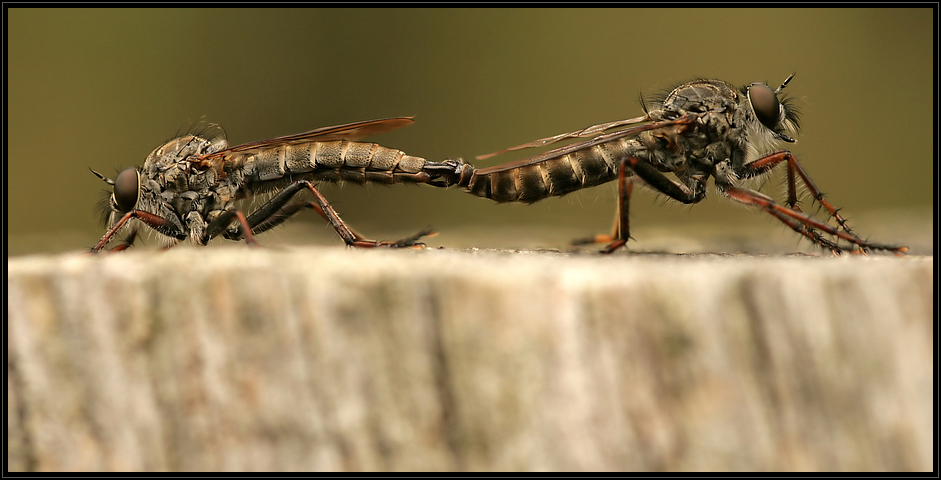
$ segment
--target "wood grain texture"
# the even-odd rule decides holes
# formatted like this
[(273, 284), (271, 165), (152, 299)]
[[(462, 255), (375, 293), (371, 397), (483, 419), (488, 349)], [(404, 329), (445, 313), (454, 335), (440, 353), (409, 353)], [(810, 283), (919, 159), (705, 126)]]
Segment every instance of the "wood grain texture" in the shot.
[(933, 468), (933, 256), (842, 258), (684, 255), (570, 255), (540, 252), (349, 250), (337, 247), (251, 250), (241, 246), (93, 256), (24, 257), (8, 260), (8, 458), (10, 471), (214, 471), (560, 470), (923, 471)]

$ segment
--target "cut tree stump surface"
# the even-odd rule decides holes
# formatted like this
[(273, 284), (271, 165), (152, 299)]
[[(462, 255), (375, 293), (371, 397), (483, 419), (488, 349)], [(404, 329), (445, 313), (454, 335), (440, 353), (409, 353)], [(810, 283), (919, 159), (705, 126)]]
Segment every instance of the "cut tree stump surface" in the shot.
[(575, 255), (561, 253), (434, 250), (351, 250), (338, 247), (251, 249), (240, 247), (127, 252), (102, 256), (66, 255), (8, 259), (8, 458), (10, 471), (139, 470), (178, 471), (436, 470), (443, 471), (548, 470), (931, 471), (933, 458), (933, 256), (857, 256)]

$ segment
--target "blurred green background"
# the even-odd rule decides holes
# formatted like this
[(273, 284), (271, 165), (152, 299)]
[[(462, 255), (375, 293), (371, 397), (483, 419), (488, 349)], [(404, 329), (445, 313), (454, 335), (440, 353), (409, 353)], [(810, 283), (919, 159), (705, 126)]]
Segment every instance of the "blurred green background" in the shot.
[[(416, 115), (415, 125), (375, 137), (378, 143), (433, 160), (459, 156), (480, 166), (509, 161), (535, 152), (519, 152), (477, 163), (474, 156), (558, 133), (642, 114), (637, 99), (694, 77), (714, 77), (739, 85), (761, 80), (775, 86), (794, 70), (798, 74), (787, 89), (803, 112), (803, 129), (792, 149), (835, 206), (843, 207), (861, 235), (885, 242), (906, 242), (891, 225), (900, 218), (911, 218), (920, 239), (932, 243), (934, 62), (932, 9), (662, 9), (12, 9), (8, 10), (8, 254), (80, 250), (93, 245), (104, 232), (92, 210), (105, 186), (87, 167), (109, 174), (136, 164), (188, 122), (203, 119), (224, 125), (231, 145), (332, 125), (389, 116)], [(606, 185), (531, 205), (500, 205), (459, 192), (426, 187), (348, 187), (327, 186), (322, 191), (349, 223), (369, 236), (391, 239), (431, 225), (442, 233), (428, 244), (452, 246), (552, 245), (564, 236), (608, 231), (614, 210), (614, 186)], [(766, 230), (796, 246), (798, 236), (768, 217), (718, 197), (711, 185), (706, 202), (686, 208), (645, 191), (634, 195), (631, 218), (635, 238), (664, 227), (694, 238), (703, 226)], [(262, 242), (278, 244), (294, 230), (305, 234), (300, 243), (340, 243), (317, 216), (303, 214), (280, 231), (263, 234)], [(782, 199), (781, 175), (759, 186), (767, 193)], [(557, 239), (545, 231), (562, 231)]]

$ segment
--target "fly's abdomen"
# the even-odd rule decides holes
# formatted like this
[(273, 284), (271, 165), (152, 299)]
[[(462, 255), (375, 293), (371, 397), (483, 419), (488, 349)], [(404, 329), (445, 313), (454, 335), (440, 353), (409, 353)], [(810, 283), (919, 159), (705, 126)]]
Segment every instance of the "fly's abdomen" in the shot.
[(605, 183), (616, 178), (616, 169), (612, 168), (610, 146), (606, 143), (588, 149), (577, 151), (555, 158), (516, 167), (494, 167), (476, 170), (464, 184), (470, 193), (500, 202), (517, 202), (532, 203), (551, 196), (561, 196), (580, 189)]
[(336, 182), (344, 181), (362, 184), (369, 182), (390, 184), (404, 182), (426, 183), (428, 176), (421, 171), (426, 162), (423, 158), (408, 155), (401, 151), (384, 147), (373, 143), (366, 143), (342, 141), (332, 141), (279, 146), (246, 156), (244, 162), (247, 180), (257, 182), (265, 182), (283, 179), (289, 177), (297, 179), (304, 178)]

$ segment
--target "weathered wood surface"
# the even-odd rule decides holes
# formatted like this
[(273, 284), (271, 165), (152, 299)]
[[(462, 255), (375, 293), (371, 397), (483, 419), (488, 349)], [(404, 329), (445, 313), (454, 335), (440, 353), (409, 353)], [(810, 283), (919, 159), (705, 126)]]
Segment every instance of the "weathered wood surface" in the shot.
[(241, 247), (129, 252), (110, 256), (26, 257), (8, 260), (8, 458), (10, 471), (134, 470), (674, 470), (931, 470), (933, 455), (933, 257), (805, 257), (630, 255), (612, 256), (456, 251), (356, 251), (335, 247), (251, 250)]

